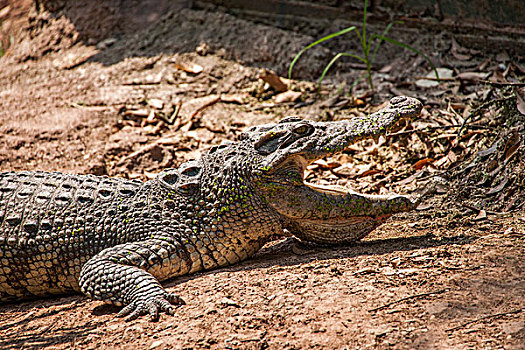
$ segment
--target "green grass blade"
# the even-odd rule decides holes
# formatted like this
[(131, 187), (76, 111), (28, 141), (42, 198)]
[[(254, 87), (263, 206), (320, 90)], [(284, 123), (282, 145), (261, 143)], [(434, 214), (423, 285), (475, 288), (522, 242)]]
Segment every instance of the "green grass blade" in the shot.
[[(376, 55), (379, 49), (379, 48), (383, 41), (382, 39), (378, 39), (380, 40), (377, 42), (371, 57), (370, 60), (370, 64), (372, 65), (374, 61)], [(391, 23), (389, 23), (381, 35), (381, 36), (385, 36), (394, 24), (392, 21)]]
[[(362, 39), (363, 37), (362, 44), (363, 50), (365, 50), (365, 46), (367, 41), (366, 30), (366, 18), (367, 14), (368, 0), (365, 0), (364, 4), (362, 28)], [(365, 57), (369, 55), (365, 54)]]
[(346, 53), (338, 53), (338, 54), (334, 56), (330, 62), (326, 65), (322, 73), (318, 83), (319, 85), (319, 89), (321, 88), (321, 84), (330, 68), (340, 57), (345, 56), (355, 58), (362, 61), (366, 64), (366, 60), (363, 58), (354, 54)]
[(356, 32), (355, 32), (358, 37), (359, 40), (363, 49), (364, 46), (363, 43), (363, 39), (362, 34), (358, 31), (360, 30), (356, 30)]
[[(369, 36), (365, 49), (366, 49), (365, 52), (365, 57), (368, 59), (370, 55), (370, 53), (371, 41), (373, 40), (373, 36), (371, 36), (373, 35)], [(371, 61), (370, 62), (371, 64)]]
[(355, 26), (351, 26), (346, 28), (342, 30), (328, 35), (310, 44), (304, 48), (295, 56), (290, 65), (288, 73), (288, 78), (291, 79), (293, 67), (298, 60), (302, 54), (311, 48), (325, 41), (333, 38), (347, 33), (356, 29), (356, 27)]
[(379, 38), (390, 43), (404, 48), (414, 52), (424, 58), (430, 65), (434, 71), (437, 80), (439, 83), (439, 76), (438, 72), (436, 68), (429, 58), (420, 51), (408, 45), (390, 38), (386, 37), (386, 36), (374, 34), (374, 36)]

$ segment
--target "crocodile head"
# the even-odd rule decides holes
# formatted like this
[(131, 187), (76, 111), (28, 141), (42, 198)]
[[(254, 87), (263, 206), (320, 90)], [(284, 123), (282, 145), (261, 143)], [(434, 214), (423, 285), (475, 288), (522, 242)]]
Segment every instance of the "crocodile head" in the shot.
[[(265, 201), (282, 216), (296, 235), (303, 239), (325, 243), (338, 243), (354, 241), (363, 237), (393, 213), (412, 209), (412, 203), (405, 196), (368, 196), (345, 192), (332, 188), (321, 189), (305, 185), (303, 181), (304, 171), (307, 165), (318, 159), (340, 152), (356, 141), (385, 134), (400, 119), (418, 116), (423, 106), (418, 100), (408, 97), (396, 97), (391, 100), (386, 108), (365, 117), (333, 122), (313, 122), (294, 117), (288, 117), (275, 124), (260, 125), (250, 128), (240, 136), (241, 149), (249, 149), (249, 158), (252, 165), (253, 178), (256, 190)], [(335, 206), (346, 208), (341, 210)]]
[(289, 162), (294, 162), (304, 170), (305, 166), (318, 159), (343, 151), (350, 145), (362, 139), (374, 137), (384, 134), (390, 129), (401, 119), (415, 117), (421, 112), (422, 104), (416, 99), (402, 96), (398, 96), (391, 99), (387, 107), (368, 116), (335, 122), (315, 122), (304, 120), (298, 117), (286, 117), (276, 124), (269, 124), (256, 126), (249, 129), (240, 136), (240, 140), (247, 140), (258, 153), (264, 157), (262, 164), (265, 171), (269, 174), (280, 169)]

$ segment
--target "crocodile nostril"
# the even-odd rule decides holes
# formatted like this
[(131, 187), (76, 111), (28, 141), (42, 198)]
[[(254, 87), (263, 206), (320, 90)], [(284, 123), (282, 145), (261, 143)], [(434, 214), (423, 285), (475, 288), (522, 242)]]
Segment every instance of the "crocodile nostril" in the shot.
[(169, 169), (159, 175), (159, 180), (167, 185), (171, 185), (172, 186), (176, 184), (179, 178), (179, 176), (177, 170), (173, 169)]
[(195, 166), (191, 166), (193, 167), (189, 167), (181, 171), (181, 174), (192, 177), (195, 176), (196, 176), (200, 173), (201, 169), (202, 168)]

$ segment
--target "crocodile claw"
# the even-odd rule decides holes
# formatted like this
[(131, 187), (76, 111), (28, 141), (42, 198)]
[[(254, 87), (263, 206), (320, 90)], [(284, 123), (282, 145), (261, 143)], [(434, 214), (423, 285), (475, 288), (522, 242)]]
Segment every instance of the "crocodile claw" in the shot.
[(141, 298), (134, 301), (125, 307), (118, 313), (117, 317), (123, 317), (127, 316), (124, 320), (130, 321), (135, 319), (142, 315), (149, 314), (152, 321), (157, 321), (159, 317), (159, 310), (171, 315), (175, 314), (175, 309), (174, 305), (183, 305), (186, 303), (179, 296), (173, 293), (164, 293), (164, 295), (157, 295), (146, 298)]

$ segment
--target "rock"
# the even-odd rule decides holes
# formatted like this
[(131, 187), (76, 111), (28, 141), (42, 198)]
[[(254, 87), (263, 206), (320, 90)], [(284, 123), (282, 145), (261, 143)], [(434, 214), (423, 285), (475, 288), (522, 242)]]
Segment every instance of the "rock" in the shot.
[(525, 331), (525, 322), (521, 321), (514, 321), (516, 322), (511, 322), (505, 323), (501, 325), (502, 330), (507, 334), (508, 334), (512, 335), (521, 333), (522, 335)]
[(155, 349), (163, 345), (164, 345), (164, 341), (162, 340), (156, 340), (158, 341), (154, 341), (150, 346), (150, 349)]
[(162, 109), (164, 106), (164, 102), (162, 100), (158, 99), (149, 99), (148, 101), (148, 105), (156, 109)]

